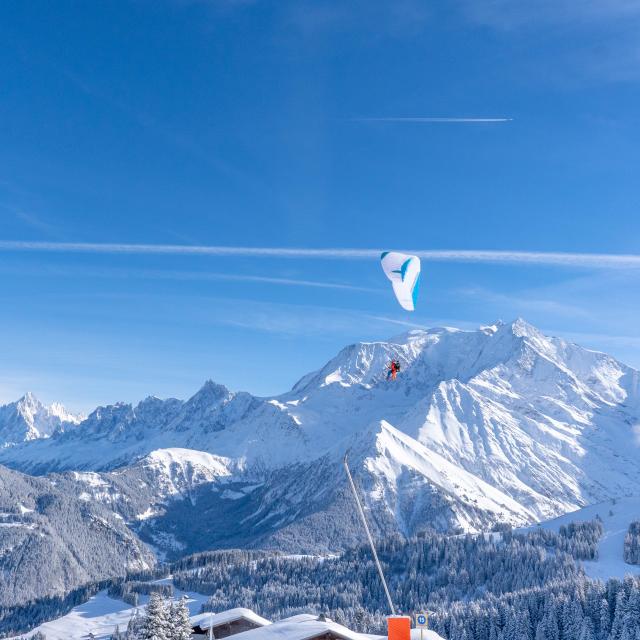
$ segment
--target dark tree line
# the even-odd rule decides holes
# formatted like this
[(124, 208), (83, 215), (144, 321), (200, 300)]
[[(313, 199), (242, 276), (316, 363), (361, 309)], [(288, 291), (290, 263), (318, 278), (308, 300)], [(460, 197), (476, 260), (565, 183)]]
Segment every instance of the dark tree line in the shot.
[(627, 563), (636, 565), (640, 563), (640, 522), (634, 520), (630, 525), (624, 541), (624, 559)]
[(640, 580), (630, 576), (623, 581), (609, 580), (605, 584), (583, 578), (566, 582), (554, 581), (543, 586), (498, 596), (492, 594), (468, 604), (457, 602), (439, 613), (435, 620), (435, 628), (444, 636), (453, 640), (638, 640), (640, 636)]
[[(431, 532), (409, 539), (390, 537), (378, 543), (378, 549), (396, 605), (403, 611), (430, 610), (433, 627), (445, 637), (456, 640), (640, 640), (629, 633), (635, 623), (640, 630), (640, 617), (636, 616), (636, 599), (640, 604), (640, 584), (636, 581), (597, 583), (587, 580), (577, 560), (595, 560), (603, 526), (598, 519), (591, 522), (569, 525), (556, 532), (539, 529), (517, 534), (508, 529), (481, 535), (445, 536)], [(276, 619), (304, 611), (321, 612), (355, 630), (385, 633), (386, 599), (367, 546), (352, 548), (337, 557), (291, 556), (276, 552), (239, 550), (207, 552), (191, 556), (164, 567), (115, 580), (87, 586), (62, 599), (35, 602), (9, 611), (0, 609), (0, 629), (5, 634), (25, 631), (43, 620), (57, 617), (105, 587), (111, 594), (135, 605), (139, 594), (154, 594), (154, 601), (172, 595), (172, 585), (149, 583), (171, 573), (176, 587), (210, 595), (205, 609), (222, 610), (244, 605), (269, 618)], [(133, 638), (141, 631), (133, 624), (124, 637)]]
[[(450, 609), (451, 603), (480, 601), (490, 595), (496, 598), (541, 587), (546, 584), (578, 584), (585, 578), (576, 560), (597, 558), (597, 542), (602, 534), (601, 521), (563, 527), (558, 533), (540, 529), (524, 534), (509, 531), (482, 535), (444, 536), (431, 532), (409, 540), (396, 537), (387, 539), (377, 545), (395, 602), (405, 612), (425, 609), (442, 613)], [(194, 590), (211, 595), (206, 608), (218, 611), (237, 606), (245, 606), (274, 619), (305, 611), (322, 612), (354, 629), (384, 632), (387, 609), (386, 600), (368, 546), (348, 550), (337, 558), (297, 557), (248, 551), (224, 551), (199, 554), (174, 565), (174, 582), (178, 588)], [(446, 618), (441, 614), (442, 625)]]

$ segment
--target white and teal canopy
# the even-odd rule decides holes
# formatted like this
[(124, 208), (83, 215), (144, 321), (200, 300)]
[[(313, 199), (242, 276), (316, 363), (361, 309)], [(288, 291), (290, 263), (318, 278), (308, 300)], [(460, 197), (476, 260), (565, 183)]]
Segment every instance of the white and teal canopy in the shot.
[(391, 282), (397, 299), (401, 306), (406, 310), (411, 311), (415, 310), (416, 302), (419, 288), (420, 274), (421, 268), (420, 259), (416, 256), (395, 252), (384, 251), (381, 255), (381, 265), (386, 275)]

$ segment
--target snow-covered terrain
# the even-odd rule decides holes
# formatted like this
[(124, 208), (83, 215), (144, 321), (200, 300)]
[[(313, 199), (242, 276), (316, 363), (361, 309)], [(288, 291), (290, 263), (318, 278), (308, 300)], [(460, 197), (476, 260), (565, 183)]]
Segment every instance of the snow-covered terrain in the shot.
[(114, 512), (99, 502), (79, 500), (75, 492), (56, 486), (48, 479), (31, 477), (0, 466), (0, 606), (11, 606), (33, 599), (56, 595), (61, 596), (86, 583), (124, 575), (128, 572), (146, 570), (155, 566), (155, 557)]
[(0, 406), (0, 447), (5, 447), (32, 440), (49, 437), (58, 432), (62, 432), (78, 425), (84, 418), (84, 416), (71, 414), (59, 402), (47, 406), (40, 402), (32, 393), (28, 392), (21, 398), (15, 402)]
[[(359, 530), (346, 489), (341, 460), (347, 450), (376, 527), (383, 533), (399, 530), (409, 534), (433, 525), (440, 530), (483, 530), (498, 522), (520, 526), (554, 517), (593, 503), (636, 492), (640, 476), (640, 453), (634, 429), (640, 422), (639, 373), (608, 356), (545, 335), (523, 320), (467, 331), (445, 328), (408, 332), (391, 340), (350, 345), (319, 370), (303, 377), (290, 392), (271, 398), (258, 398), (208, 381), (190, 400), (147, 398), (136, 406), (121, 404), (98, 408), (75, 429), (0, 450), (0, 463), (32, 473), (70, 472), (55, 478), (82, 497), (104, 502), (157, 547), (172, 555), (219, 546), (274, 546), (293, 552), (326, 552), (358, 541)], [(386, 365), (394, 357), (403, 365), (397, 381), (386, 381)], [(181, 524), (196, 517), (208, 536)], [(325, 522), (330, 518), (334, 531), (328, 533)]]
[[(52, 621), (41, 624), (29, 633), (9, 638), (6, 640), (21, 640), (29, 637), (36, 632), (42, 632), (48, 640), (85, 640), (91, 633), (96, 640), (108, 639), (117, 627), (122, 631), (126, 630), (128, 623), (136, 613), (143, 615), (148, 596), (142, 596), (140, 606), (136, 609), (119, 600), (110, 597), (103, 591), (95, 595), (87, 602), (74, 608), (66, 615)], [(236, 635), (242, 640), (298, 640), (331, 632), (348, 640), (382, 640), (382, 636), (374, 636), (355, 632), (330, 620), (320, 622), (317, 615), (307, 614), (300, 614), (268, 625), (268, 630), (264, 632), (259, 628)], [(193, 625), (210, 621), (210, 614), (198, 614), (207, 597), (193, 592), (184, 592), (176, 589), (174, 595), (176, 599), (186, 596)], [(411, 636), (412, 640), (442, 640), (441, 636), (432, 631), (425, 631), (421, 634), (418, 630), (413, 630)], [(225, 611), (215, 614), (214, 622), (219, 622), (227, 617)], [(249, 610), (245, 610), (248, 617), (264, 620)], [(239, 610), (233, 610), (227, 613), (233, 613)]]
[(583, 562), (586, 574), (593, 578), (605, 580), (609, 578), (616, 577), (621, 579), (628, 574), (640, 576), (640, 566), (628, 564), (624, 561), (623, 553), (625, 536), (631, 522), (640, 520), (640, 496), (630, 496), (591, 505), (538, 525), (543, 528), (558, 531), (560, 526), (575, 522), (590, 521), (599, 516), (603, 524), (604, 532), (598, 548), (598, 561)]
[[(38, 631), (44, 634), (48, 640), (86, 640), (90, 633), (98, 640), (109, 638), (118, 625), (120, 631), (124, 632), (130, 620), (136, 613), (136, 608), (129, 605), (120, 600), (109, 597), (106, 591), (101, 591), (83, 604), (75, 607), (67, 614), (57, 619), (44, 623), (27, 633), (8, 639), (13, 640), (27, 638)], [(200, 611), (202, 604), (206, 601), (206, 597), (200, 594), (183, 592), (175, 589), (175, 597), (179, 598), (185, 595), (188, 599), (188, 606), (191, 615), (196, 615)], [(141, 596), (138, 613), (142, 615), (149, 596)]]

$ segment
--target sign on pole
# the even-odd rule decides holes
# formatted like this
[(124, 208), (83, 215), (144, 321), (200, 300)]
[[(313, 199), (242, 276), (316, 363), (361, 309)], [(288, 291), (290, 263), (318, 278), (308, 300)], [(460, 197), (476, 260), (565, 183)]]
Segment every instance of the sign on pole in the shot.
[(428, 612), (420, 612), (415, 614), (415, 620), (416, 628), (420, 628), (420, 636), (421, 640), (423, 640), (423, 630), (428, 628)]

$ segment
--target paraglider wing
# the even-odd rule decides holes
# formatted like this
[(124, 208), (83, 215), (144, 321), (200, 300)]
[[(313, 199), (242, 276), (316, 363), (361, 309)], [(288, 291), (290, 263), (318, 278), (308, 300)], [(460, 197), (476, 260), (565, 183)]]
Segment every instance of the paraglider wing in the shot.
[(381, 256), (381, 265), (386, 275), (391, 282), (397, 299), (401, 306), (406, 310), (410, 311), (414, 311), (418, 293), (421, 267), (420, 263), (420, 259), (416, 256), (395, 252), (383, 252)]

